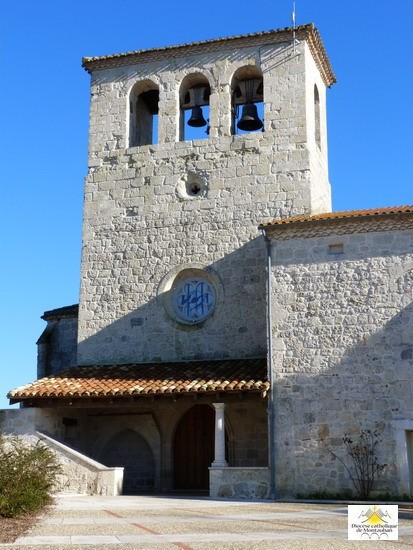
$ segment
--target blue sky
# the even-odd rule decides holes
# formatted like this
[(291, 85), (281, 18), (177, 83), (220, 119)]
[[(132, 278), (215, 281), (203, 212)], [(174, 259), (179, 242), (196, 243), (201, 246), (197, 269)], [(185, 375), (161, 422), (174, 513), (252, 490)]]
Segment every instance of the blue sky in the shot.
[[(81, 56), (95, 56), (285, 27), (291, 24), (292, 0), (262, 1), (258, 3), (210, 0), (202, 4), (154, 0), (150, 2), (94, 0), (64, 2), (60, 0), (30, 2), (26, 0), (11, 2), (0, 3), (0, 92), (1, 192), (0, 241), (2, 264), (0, 275), (3, 291), (1, 324), (0, 408), (8, 406), (5, 396), (8, 390), (33, 380), (36, 374), (36, 341), (46, 325), (39, 317), (47, 309), (78, 303), (83, 181), (87, 168), (89, 77), (81, 67)], [(409, 0), (393, 3), (382, 0), (370, 1), (296, 0), (296, 24), (315, 23), (320, 32), (338, 81), (328, 93), (329, 160), (334, 210), (413, 204), (412, 168), (413, 134), (413, 50), (410, 37), (413, 20), (413, 3)]]

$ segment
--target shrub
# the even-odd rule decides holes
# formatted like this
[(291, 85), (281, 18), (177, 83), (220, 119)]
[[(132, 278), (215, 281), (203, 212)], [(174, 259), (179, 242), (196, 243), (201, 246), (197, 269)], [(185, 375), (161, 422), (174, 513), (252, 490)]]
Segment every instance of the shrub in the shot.
[(376, 479), (384, 469), (386, 465), (378, 463), (377, 448), (381, 442), (378, 430), (364, 429), (356, 438), (345, 435), (341, 438), (349, 464), (335, 452), (324, 442), (330, 453), (342, 463), (346, 470), (359, 498), (364, 499), (369, 499), (374, 483)]
[(51, 492), (57, 476), (60, 472), (60, 466), (54, 453), (39, 441), (35, 444), (30, 444), (17, 437), (13, 436), (6, 438), (0, 434), (0, 516), (7, 517), (14, 517), (23, 513), (38, 510), (51, 501)]

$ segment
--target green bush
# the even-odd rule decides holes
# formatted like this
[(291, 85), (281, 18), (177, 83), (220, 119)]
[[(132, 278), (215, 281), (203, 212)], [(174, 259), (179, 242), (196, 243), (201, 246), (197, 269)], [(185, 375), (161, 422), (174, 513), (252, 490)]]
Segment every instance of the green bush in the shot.
[(40, 442), (31, 445), (15, 436), (6, 438), (0, 435), (0, 516), (7, 517), (13, 517), (28, 512), (40, 509), (51, 501), (51, 492), (57, 476), (60, 472), (60, 467), (57, 459), (53, 452)]

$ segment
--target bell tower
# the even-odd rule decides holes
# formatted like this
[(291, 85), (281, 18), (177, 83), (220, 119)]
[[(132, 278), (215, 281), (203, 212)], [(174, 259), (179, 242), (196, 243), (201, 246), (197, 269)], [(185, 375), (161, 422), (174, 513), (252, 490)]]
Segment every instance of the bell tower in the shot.
[(256, 227), (273, 218), (331, 211), (327, 158), (326, 115), (326, 89), (336, 81), (317, 30), (310, 24), (294, 29), (298, 44), (294, 48), (292, 28), (83, 60), (83, 66), (91, 76), (89, 167), (85, 188), (78, 352), (79, 365), (255, 357), (266, 356), (265, 285), (264, 245)]

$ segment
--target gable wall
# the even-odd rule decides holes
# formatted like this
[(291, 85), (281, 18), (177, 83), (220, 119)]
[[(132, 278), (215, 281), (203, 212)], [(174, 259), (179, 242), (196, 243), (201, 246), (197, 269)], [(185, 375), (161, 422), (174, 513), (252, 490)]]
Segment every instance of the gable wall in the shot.
[[(277, 483), (280, 492), (308, 494), (312, 491), (326, 490), (332, 492), (351, 487), (347, 474), (338, 460), (334, 460), (327, 446), (345, 459), (344, 447), (340, 439), (345, 435), (356, 436), (363, 429), (378, 429), (381, 441), (378, 450), (380, 462), (388, 464), (383, 478), (375, 487), (380, 492), (400, 492), (400, 460), (395, 427), (401, 422), (413, 420), (413, 402), (411, 388), (411, 375), (413, 367), (413, 270), (412, 229), (401, 225), (398, 230), (341, 235), (333, 230), (326, 237), (298, 238), (273, 243), (272, 296), (273, 349), (272, 354), (275, 382), (277, 458)], [(343, 244), (343, 254), (329, 254), (329, 245)]]

